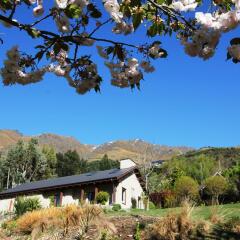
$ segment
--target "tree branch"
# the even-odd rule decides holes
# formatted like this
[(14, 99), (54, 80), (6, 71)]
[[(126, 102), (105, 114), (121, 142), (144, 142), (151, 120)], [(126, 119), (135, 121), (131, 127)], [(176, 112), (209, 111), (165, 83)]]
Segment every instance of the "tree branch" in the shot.
[(196, 30), (183, 16), (173, 9), (166, 5), (160, 5), (155, 2), (152, 0), (146, 0), (154, 6), (162, 11), (167, 15), (174, 18), (175, 19), (179, 18), (192, 30)]

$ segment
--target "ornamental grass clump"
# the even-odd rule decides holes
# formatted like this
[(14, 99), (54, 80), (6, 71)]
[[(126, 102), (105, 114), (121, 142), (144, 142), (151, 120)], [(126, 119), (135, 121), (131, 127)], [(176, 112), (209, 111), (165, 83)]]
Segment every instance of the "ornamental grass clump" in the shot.
[[(200, 227), (197, 223), (192, 220), (192, 214), (194, 207), (194, 206), (187, 202), (183, 203), (182, 211), (179, 213), (170, 213), (165, 217), (160, 218), (157, 222), (152, 225), (149, 230), (149, 238), (147, 239), (162, 240), (186, 240), (190, 239), (191, 236), (196, 233), (197, 228)], [(201, 222), (201, 229), (206, 230), (210, 229)]]
[(99, 234), (101, 229), (106, 229), (111, 232), (115, 231), (114, 226), (105, 219), (102, 214), (102, 209), (96, 205), (90, 205), (78, 206), (73, 204), (63, 207), (64, 208), (52, 207), (47, 209), (43, 209), (31, 212), (28, 212), (22, 216), (17, 220), (17, 224), (16, 231), (20, 233), (27, 234), (31, 234), (33, 239), (37, 239), (36, 237), (41, 233), (45, 232), (51, 229), (53, 231), (60, 231), (64, 237), (73, 231), (69, 231), (73, 228), (76, 233), (76, 239), (84, 239), (88, 232), (90, 227), (94, 226)]
[(43, 209), (25, 213), (24, 215), (20, 217), (17, 221), (17, 231), (18, 231), (25, 234), (30, 234), (37, 229), (42, 231), (42, 232), (51, 226), (53, 227), (55, 226), (59, 226), (60, 221), (62, 213), (62, 210), (59, 208), (53, 207), (51, 208)]

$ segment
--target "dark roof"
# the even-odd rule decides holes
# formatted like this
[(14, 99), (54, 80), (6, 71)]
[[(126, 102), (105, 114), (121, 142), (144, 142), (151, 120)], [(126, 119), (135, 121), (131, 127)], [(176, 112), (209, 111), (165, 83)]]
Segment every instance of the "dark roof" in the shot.
[(0, 199), (12, 196), (16, 196), (17, 195), (30, 193), (38, 191), (42, 191), (70, 186), (79, 185), (83, 184), (99, 182), (108, 181), (115, 181), (120, 179), (125, 176), (134, 172), (138, 173), (138, 177), (140, 177), (138, 169), (135, 167), (130, 167), (132, 168), (120, 169), (114, 169), (102, 171), (91, 172), (78, 175), (69, 176), (52, 179), (33, 182), (27, 183), (20, 185), (17, 186), (13, 188), (0, 193)]
[(150, 163), (154, 164), (161, 164), (165, 162), (167, 160), (155, 160)]

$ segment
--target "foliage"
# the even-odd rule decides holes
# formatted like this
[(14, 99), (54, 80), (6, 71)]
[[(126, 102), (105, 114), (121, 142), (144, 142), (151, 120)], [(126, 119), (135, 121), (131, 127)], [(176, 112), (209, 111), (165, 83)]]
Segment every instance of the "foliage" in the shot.
[(136, 225), (136, 228), (135, 233), (133, 237), (134, 240), (141, 240), (141, 236), (140, 227), (139, 221)]
[(50, 202), (50, 206), (53, 207), (55, 203), (55, 199), (54, 195), (51, 195), (49, 198)]
[(86, 161), (80, 158), (76, 150), (72, 151), (73, 150), (70, 150), (65, 153), (57, 153), (57, 165), (56, 170), (57, 174), (59, 177), (73, 175), (79, 174), (83, 172), (86, 165)]
[(41, 205), (38, 198), (31, 198), (17, 197), (15, 203), (14, 202), (15, 213), (18, 217), (26, 213), (26, 212), (30, 212), (34, 210), (40, 209), (41, 207)]
[(149, 178), (149, 186), (150, 194), (155, 194), (155, 204), (164, 207), (169, 206), (171, 207), (176, 206), (176, 202), (172, 196), (169, 196), (168, 201), (166, 199), (164, 195), (160, 197), (164, 192), (173, 192), (176, 181), (182, 176), (188, 176), (194, 179), (199, 184), (200, 196), (199, 202), (207, 204), (209, 203), (209, 196), (205, 188), (205, 183), (206, 179), (215, 175), (223, 175), (226, 179), (228, 183), (228, 186), (223, 196), (220, 196), (221, 200), (226, 203), (236, 202), (240, 200), (240, 167), (240, 148), (202, 148), (202, 149), (191, 151), (181, 155), (172, 158), (153, 171)]
[(217, 175), (215, 176), (214, 176), (207, 178), (205, 182), (206, 191), (211, 197), (212, 195), (213, 200), (215, 200), (218, 205), (219, 202), (219, 196), (225, 193), (227, 189), (228, 185), (227, 181), (226, 180), (223, 176), (219, 176)]
[(113, 204), (112, 209), (114, 211), (120, 211), (121, 209), (121, 205), (119, 204)]
[(156, 208), (155, 204), (153, 202), (149, 201), (149, 209), (151, 210)]
[(131, 198), (131, 207), (132, 209), (136, 209), (137, 207), (137, 202), (136, 198)]
[(6, 155), (2, 156), (2, 169), (1, 171), (3, 176), (2, 180), (2, 184), (5, 188), (9, 187), (13, 187), (14, 185), (31, 181), (34, 181), (42, 179), (46, 172), (47, 166), (47, 161), (44, 155), (39, 147), (36, 139), (31, 139), (27, 144), (22, 141), (18, 141), (16, 145), (9, 149)]
[(8, 221), (4, 221), (1, 225), (1, 227), (9, 232), (11, 232), (15, 229), (17, 225), (16, 220), (6, 220)]
[[(56, 1), (57, 4), (49, 3), (46, 7), (43, 1), (36, 1), (37, 6), (33, 7), (35, 1), (26, 0), (22, 1), (5, 0), (0, 2), (0, 19), (4, 27), (12, 27), (12, 31), (21, 30), (18, 34), (25, 33), (33, 41), (33, 47), (30, 53), (22, 52), (17, 46), (7, 52), (8, 60), (4, 64), (1, 73), (4, 85), (20, 84), (24, 85), (41, 81), (46, 73), (53, 73), (57, 76), (64, 77), (70, 86), (74, 88), (78, 93), (83, 94), (91, 90), (99, 91), (102, 79), (98, 72), (97, 66), (86, 48), (96, 47), (100, 56), (106, 60), (105, 65), (110, 69), (112, 85), (122, 88), (127, 87), (139, 87), (144, 77), (143, 72), (148, 73), (155, 70), (151, 63), (157, 59), (166, 58), (168, 54), (159, 40), (160, 36), (177, 37), (187, 54), (192, 57), (199, 57), (205, 60), (213, 56), (223, 33), (231, 31), (237, 27), (239, 22), (238, 11), (239, 7), (237, 2), (222, 1), (214, 2), (215, 7), (210, 9), (207, 13), (196, 10), (195, 15), (186, 13), (197, 8), (208, 9), (208, 3), (197, 1), (188, 2), (180, 1), (155, 1), (151, 0), (117, 1), (103, 0), (103, 7), (91, 1)], [(235, 63), (240, 62), (239, 51), (240, 38), (234, 38), (230, 41), (227, 53), (227, 59), (231, 59)], [(15, 13), (20, 11), (27, 16), (28, 11), (32, 11), (36, 20), (31, 17), (24, 21)], [(131, 37), (137, 30), (141, 36), (132, 42)], [(124, 41), (119, 41), (117, 35), (130, 36)], [(1, 38), (0, 43), (6, 43)]]
[(190, 199), (195, 200), (198, 195), (199, 187), (196, 181), (190, 177), (186, 176), (181, 176), (176, 182), (174, 188), (176, 194), (180, 201), (188, 199)]
[(103, 205), (104, 205), (108, 202), (109, 198), (109, 193), (104, 191), (101, 191), (97, 193), (96, 198), (97, 203), (99, 203)]
[(150, 200), (158, 207), (164, 207), (162, 208), (169, 207), (174, 207), (176, 202), (176, 194), (171, 190), (164, 190), (164, 191), (152, 193), (150, 195)]
[(57, 164), (56, 171), (58, 176), (65, 176), (79, 174), (87, 172), (106, 170), (119, 167), (119, 161), (114, 161), (109, 159), (107, 155), (104, 155), (102, 159), (101, 160), (91, 161), (87, 161), (83, 159), (80, 159), (80, 158), (79, 154), (75, 151), (70, 150), (65, 153), (57, 153)]
[(99, 171), (111, 169), (115, 168), (119, 168), (120, 164), (119, 161), (115, 161), (108, 158), (108, 157), (106, 153), (102, 158), (103, 159), (92, 161), (87, 163), (86, 171), (88, 172), (95, 171)]
[(43, 174), (42, 178), (47, 179), (51, 178), (56, 176), (56, 169), (57, 159), (55, 151), (53, 147), (45, 146), (42, 149), (42, 153), (43, 153), (46, 159), (46, 169), (44, 175)]

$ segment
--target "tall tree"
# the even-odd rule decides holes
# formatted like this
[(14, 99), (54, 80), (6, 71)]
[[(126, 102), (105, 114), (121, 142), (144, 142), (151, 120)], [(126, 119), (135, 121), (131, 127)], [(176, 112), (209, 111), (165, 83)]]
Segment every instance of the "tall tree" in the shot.
[(222, 176), (221, 176), (215, 175), (217, 176), (213, 176), (206, 179), (205, 184), (206, 190), (208, 194), (212, 197), (212, 203), (215, 204), (219, 204), (219, 196), (224, 194), (226, 192), (228, 185), (228, 183), (226, 179)]
[(53, 147), (45, 146), (44, 146), (42, 150), (42, 152), (44, 155), (46, 159), (46, 166), (45, 173), (43, 177), (44, 178), (51, 178), (55, 176), (56, 176), (56, 172), (57, 160), (56, 153)]
[(86, 165), (86, 161), (82, 159), (80, 159), (79, 155), (76, 150), (70, 150), (65, 153), (57, 153), (57, 166), (56, 170), (57, 174), (59, 177), (72, 175), (79, 174), (85, 172)]
[(5, 187), (10, 187), (22, 183), (41, 179), (44, 173), (46, 166), (46, 161), (45, 157), (38, 146), (37, 140), (32, 139), (26, 144), (22, 141), (20, 141), (8, 151), (6, 156), (3, 161), (4, 177)]

